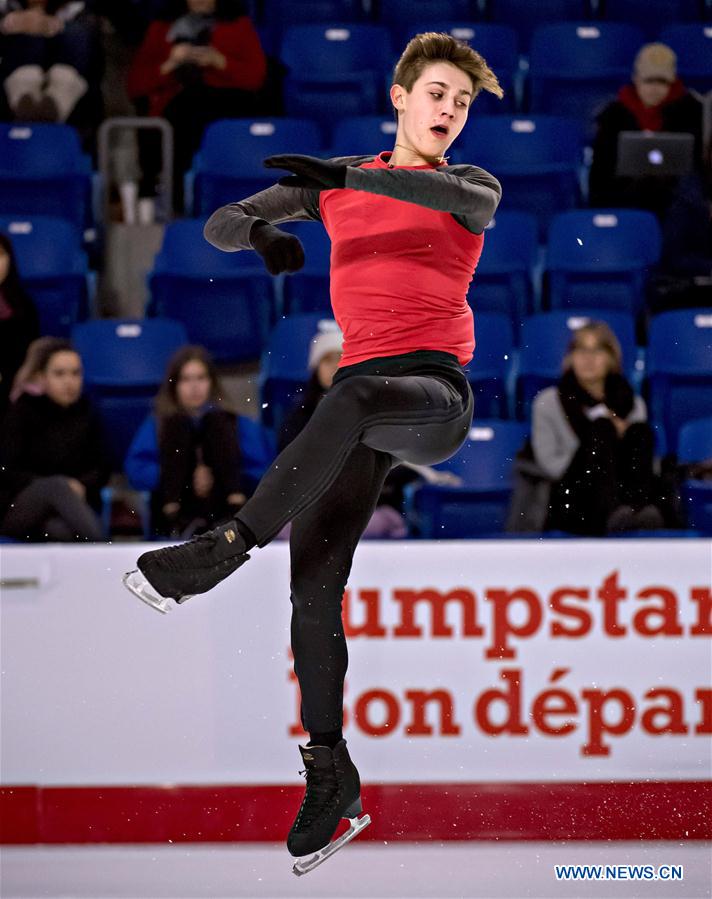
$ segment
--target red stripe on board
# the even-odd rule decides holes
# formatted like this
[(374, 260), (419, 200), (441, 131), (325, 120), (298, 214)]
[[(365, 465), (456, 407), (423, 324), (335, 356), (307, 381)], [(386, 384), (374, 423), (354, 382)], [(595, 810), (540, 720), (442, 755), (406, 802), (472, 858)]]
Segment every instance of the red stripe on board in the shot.
[[(566, 840), (712, 839), (712, 782), (672, 782), (632, 783), (482, 784), (390, 784), (363, 786), (363, 808), (372, 816), (372, 823), (359, 840), (476, 840), (481, 839)], [(213, 786), (141, 786), (75, 787), (7, 786), (0, 788), (0, 843), (126, 843), (284, 841), (303, 794), (302, 786), (217, 785)]]

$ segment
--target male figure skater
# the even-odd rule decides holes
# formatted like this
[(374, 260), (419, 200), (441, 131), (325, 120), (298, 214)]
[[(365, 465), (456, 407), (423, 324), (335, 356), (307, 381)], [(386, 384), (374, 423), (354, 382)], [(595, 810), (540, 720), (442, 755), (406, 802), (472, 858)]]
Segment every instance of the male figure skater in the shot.
[(393, 153), (322, 160), (289, 154), (266, 159), (265, 166), (293, 172), (271, 188), (215, 211), (205, 226), (205, 238), (224, 251), (256, 249), (272, 274), (297, 271), (305, 264), (300, 240), (273, 226), (283, 221), (312, 220), (322, 221), (331, 237), (331, 295), (334, 315), (344, 335), (343, 356), (332, 386), (303, 431), (277, 458), (235, 520), (185, 544), (144, 553), (125, 580), (129, 589), (162, 611), (214, 586), (249, 560), (248, 550), (266, 545), (288, 521), (293, 521), (290, 542), (292, 622), (291, 641), (302, 698), (301, 721), (311, 737), (307, 747), (300, 747), (306, 771), (306, 794), (286, 843), (293, 856), (318, 855), (295, 873), (305, 873), (359, 831), (356, 826), (330, 845), (340, 817), (354, 818), (361, 810), (359, 777), (342, 736), (343, 683), (348, 660), (341, 616), (341, 603), (356, 545), (372, 513), (389, 469), (398, 463), (433, 464), (449, 458), (464, 442), (471, 424), (474, 400), (463, 370), (474, 350), (473, 316), (465, 297), (483, 247), (483, 232), (500, 201), (501, 187), (493, 176), (473, 165), (447, 165), (444, 154), (465, 126), (471, 104), (481, 89), (503, 96), (496, 77), (478, 53), (446, 34), (424, 33), (410, 41), (397, 64), (390, 95), (399, 122)]

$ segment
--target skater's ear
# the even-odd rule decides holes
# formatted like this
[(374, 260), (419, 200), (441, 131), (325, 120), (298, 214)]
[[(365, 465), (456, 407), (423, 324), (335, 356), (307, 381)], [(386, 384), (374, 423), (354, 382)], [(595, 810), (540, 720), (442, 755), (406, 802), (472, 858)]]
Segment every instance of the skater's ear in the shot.
[(397, 118), (399, 114), (405, 107), (405, 96), (407, 92), (405, 88), (401, 85), (396, 83), (390, 87), (390, 98)]

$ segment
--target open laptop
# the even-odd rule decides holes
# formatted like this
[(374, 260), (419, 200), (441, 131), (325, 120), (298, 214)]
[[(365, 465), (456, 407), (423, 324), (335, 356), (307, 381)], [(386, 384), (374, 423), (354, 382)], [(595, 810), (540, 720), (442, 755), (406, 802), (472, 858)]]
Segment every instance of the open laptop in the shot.
[(694, 137), (691, 133), (675, 132), (656, 132), (624, 131), (619, 134), (616, 172), (616, 176), (639, 178), (653, 176), (669, 176), (678, 177), (689, 173), (693, 169), (694, 149)]

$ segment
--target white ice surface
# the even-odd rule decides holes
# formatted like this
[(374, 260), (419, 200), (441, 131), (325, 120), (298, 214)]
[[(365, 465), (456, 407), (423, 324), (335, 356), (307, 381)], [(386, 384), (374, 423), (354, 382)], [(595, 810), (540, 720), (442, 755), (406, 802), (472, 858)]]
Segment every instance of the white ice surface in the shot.
[[(0, 896), (4, 899), (47, 897), (146, 899), (205, 899), (215, 897), (280, 897), (398, 899), (449, 899), (455, 897), (499, 897), (550, 899), (630, 897), (708, 897), (712, 895), (712, 844), (700, 842), (582, 843), (475, 842), (442, 844), (350, 844), (310, 874), (297, 878), (291, 873), (292, 860), (283, 846), (270, 844), (193, 844), (130, 846), (1, 846)], [(684, 865), (683, 882), (556, 882), (553, 865), (570, 863)]]

